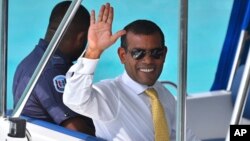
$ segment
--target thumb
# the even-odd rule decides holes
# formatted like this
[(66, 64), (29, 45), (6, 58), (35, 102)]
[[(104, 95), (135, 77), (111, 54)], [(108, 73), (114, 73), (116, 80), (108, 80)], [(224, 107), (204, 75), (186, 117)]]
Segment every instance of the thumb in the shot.
[(125, 30), (121, 30), (119, 31), (112, 35), (114, 36), (111, 37), (111, 41), (114, 42), (120, 37), (121, 37), (121, 36), (126, 34), (126, 31)]

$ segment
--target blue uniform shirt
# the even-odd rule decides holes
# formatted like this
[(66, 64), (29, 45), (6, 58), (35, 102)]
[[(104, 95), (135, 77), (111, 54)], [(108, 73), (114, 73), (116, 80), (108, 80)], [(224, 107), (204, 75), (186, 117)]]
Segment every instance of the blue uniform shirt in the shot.
[[(59, 124), (63, 121), (71, 117), (80, 116), (71, 110), (63, 104), (62, 100), (62, 96), (64, 88), (66, 82), (65, 77), (66, 72), (72, 64), (71, 62), (66, 62), (62, 55), (58, 50), (52, 57), (49, 61), (43, 72), (40, 77), (21, 114), (28, 116), (52, 122)], [(49, 44), (42, 39), (40, 39), (39, 44), (35, 48), (18, 66), (16, 70), (13, 83), (14, 105), (15, 106), (20, 98), (38, 64), (48, 45)]]

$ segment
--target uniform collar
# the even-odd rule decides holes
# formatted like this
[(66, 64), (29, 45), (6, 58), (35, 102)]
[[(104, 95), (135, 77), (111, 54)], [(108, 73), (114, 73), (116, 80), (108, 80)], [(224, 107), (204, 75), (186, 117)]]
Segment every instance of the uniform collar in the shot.
[[(56, 64), (67, 63), (72, 64), (72, 62), (69, 62), (66, 56), (62, 54), (62, 53), (58, 48), (52, 57), (53, 58), (52, 62), (54, 62)], [(38, 46), (37, 44), (38, 47), (43, 49), (44, 53), (45, 52), (49, 44), (48, 42), (43, 39), (40, 39), (39, 42)]]

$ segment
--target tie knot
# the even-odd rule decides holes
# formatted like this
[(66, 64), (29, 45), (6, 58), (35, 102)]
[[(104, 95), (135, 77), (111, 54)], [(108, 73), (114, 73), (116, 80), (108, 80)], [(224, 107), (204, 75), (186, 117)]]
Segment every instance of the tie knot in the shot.
[(155, 89), (153, 88), (147, 88), (149, 89), (145, 90), (145, 93), (153, 100), (158, 99), (158, 95)]

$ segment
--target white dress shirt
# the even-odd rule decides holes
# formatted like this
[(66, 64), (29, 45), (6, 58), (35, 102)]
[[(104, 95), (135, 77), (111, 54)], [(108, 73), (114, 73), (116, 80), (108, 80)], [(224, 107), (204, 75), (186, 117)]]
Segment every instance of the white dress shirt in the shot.
[[(142, 85), (132, 80), (126, 72), (114, 79), (100, 81), (99, 83), (93, 84), (93, 76), (98, 60), (99, 59), (93, 60), (85, 58), (79, 58), (76, 64), (71, 67), (66, 76), (66, 84), (63, 97), (64, 103), (71, 109), (76, 112), (89, 117), (92, 118), (96, 129), (96, 136), (109, 141), (154, 141), (154, 131), (150, 106), (150, 100), (144, 92), (149, 86)], [(176, 102), (173, 96), (160, 82), (156, 82), (152, 87), (158, 92), (159, 98), (164, 108), (166, 117), (168, 123), (171, 141), (175, 141), (176, 136)], [(191, 131), (187, 128), (187, 141), (194, 141), (198, 140)]]

